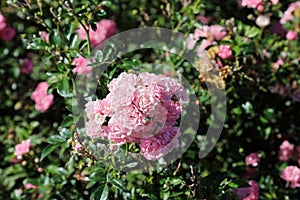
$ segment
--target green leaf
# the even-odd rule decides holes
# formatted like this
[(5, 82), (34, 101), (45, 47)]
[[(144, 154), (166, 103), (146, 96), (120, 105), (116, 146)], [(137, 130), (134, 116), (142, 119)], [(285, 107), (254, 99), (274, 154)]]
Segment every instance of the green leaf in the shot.
[(56, 173), (62, 176), (63, 176), (67, 177), (68, 175), (68, 174), (67, 170), (61, 167), (58, 167), (56, 171)]
[(69, 84), (68, 79), (69, 78), (65, 77), (59, 81), (57, 85), (57, 90), (58, 94), (59, 94), (63, 97), (70, 97), (71, 95), (69, 91)]
[(238, 184), (237, 184), (233, 182), (229, 182), (228, 185), (229, 187), (234, 188), (238, 188), (239, 187)]
[(69, 127), (75, 123), (75, 121), (73, 117), (72, 116), (68, 116), (65, 118), (64, 119), (62, 123), (62, 127), (67, 128), (65, 127)]
[(100, 200), (104, 200), (108, 199), (109, 189), (106, 183), (102, 192), (102, 194)]
[(51, 31), (49, 37), (49, 42), (52, 44), (61, 46), (60, 45), (62, 44), (62, 40), (58, 32), (54, 31)]
[(41, 156), (41, 160), (40, 158), (41, 161), (52, 152), (59, 146), (57, 145), (49, 144), (51, 145), (46, 146), (43, 150)]
[(54, 135), (52, 136), (51, 136), (47, 139), (48, 143), (53, 144), (61, 144), (66, 142), (65, 138), (59, 135)]
[(101, 5), (108, 7), (112, 7), (113, 3), (112, 5), (111, 1), (103, 1), (102, 0)]
[(123, 190), (125, 190), (125, 188), (123, 180), (122, 180), (118, 178), (115, 178), (111, 180), (111, 183), (117, 188)]
[(180, 178), (176, 178), (171, 180), (171, 184), (175, 186), (180, 184), (181, 182), (182, 184), (182, 180)]
[(69, 129), (65, 128), (62, 128), (59, 132), (60, 135), (65, 138), (71, 138), (72, 137), (72, 133)]
[(75, 32), (74, 34), (71, 34), (69, 41), (69, 47), (71, 48), (75, 48), (76, 44), (78, 40), (78, 36)]
[(34, 38), (30, 44), (29, 43), (29, 48), (35, 50), (43, 50), (47, 47), (47, 43), (43, 40), (40, 38), (35, 38), (35, 40)]
[(96, 182), (106, 180), (106, 179), (103, 172), (93, 172), (89, 177), (90, 180)]
[(246, 30), (245, 35), (246, 36), (249, 38), (253, 38), (260, 34), (261, 30), (259, 28), (252, 26), (254, 27), (250, 27), (252, 28)]
[(64, 72), (65, 70), (65, 66), (62, 64), (58, 64), (56, 65), (57, 69), (61, 72)]
[(266, 141), (269, 137), (271, 133), (272, 129), (271, 127), (267, 127), (265, 130), (265, 134), (264, 138)]

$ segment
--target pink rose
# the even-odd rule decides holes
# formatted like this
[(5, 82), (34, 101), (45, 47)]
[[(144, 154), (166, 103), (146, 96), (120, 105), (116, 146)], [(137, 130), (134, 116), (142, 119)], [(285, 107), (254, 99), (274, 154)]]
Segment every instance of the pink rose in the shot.
[(52, 95), (54, 94), (48, 94), (47, 91), (49, 86), (47, 82), (40, 82), (33, 93), (32, 93), (31, 97), (35, 102), (35, 108), (41, 112), (43, 112), (42, 113), (47, 111), (53, 103), (54, 96)]
[(247, 166), (251, 165), (251, 166), (255, 167), (258, 166), (259, 160), (260, 162), (260, 157), (258, 153), (253, 153), (249, 154), (247, 157), (246, 155), (245, 161)]
[(259, 4), (256, 9), (260, 12), (263, 12), (264, 10), (264, 6), (261, 4)]
[[(216, 40), (220, 40), (224, 38), (227, 34), (227, 33), (224, 27), (219, 25), (211, 25), (209, 31), (211, 35), (212, 33), (212, 35), (215, 41)], [(209, 36), (208, 37), (209, 39)]]
[(203, 39), (198, 49), (197, 55), (198, 54), (199, 56), (199, 52), (203, 52), (206, 48), (215, 44), (216, 44), (216, 42), (211, 40)]
[(280, 145), (279, 154), (279, 160), (284, 161), (290, 160), (288, 159), (293, 155), (294, 149), (294, 145), (290, 143), (286, 140)]
[(294, 2), (290, 4), (288, 8), (284, 13), (280, 21), (281, 24), (285, 24), (285, 23), (294, 19), (293, 13), (295, 10), (300, 8), (300, 1), (296, 1), (298, 2)]
[(135, 92), (135, 87), (137, 80), (137, 76), (133, 74), (121, 73), (117, 79), (114, 79), (109, 83), (108, 87), (111, 94), (111, 101), (114, 105), (112, 109), (115, 111), (124, 106), (128, 106), (132, 104), (132, 94), (134, 90)]
[(80, 55), (78, 58), (73, 59), (73, 63), (77, 66), (72, 70), (72, 72), (76, 72), (79, 75), (85, 75), (86, 77), (90, 77), (92, 73), (93, 67), (89, 65), (91, 65), (91, 61), (85, 58)]
[(284, 61), (283, 58), (279, 58), (275, 63), (272, 63), (272, 67), (276, 72), (278, 70), (281, 65), (283, 65)]
[(6, 19), (1, 13), (0, 11), (0, 32), (6, 25)]
[(140, 86), (133, 92), (132, 102), (136, 110), (137, 110), (145, 114), (158, 103), (154, 92), (152, 91), (154, 90), (149, 90), (148, 88)]
[(90, 121), (87, 121), (85, 125), (86, 125), (86, 132), (88, 136), (92, 138), (96, 138), (101, 137), (102, 139), (104, 135), (104, 131), (102, 127), (101, 128), (101, 124), (98, 123), (93, 120), (88, 120)]
[(263, 0), (242, 0), (241, 5), (244, 7), (253, 8), (257, 8), (260, 4), (261, 6), (262, 1)]
[(151, 160), (156, 160), (168, 153), (172, 151), (179, 146), (179, 142), (177, 138), (180, 134), (179, 129), (176, 127), (171, 128), (167, 127), (163, 129), (162, 128), (161, 132), (154, 136), (146, 138), (143, 138), (140, 143), (141, 153), (146, 159)]
[(82, 149), (82, 145), (80, 143), (76, 143), (75, 147), (74, 145), (74, 150), (79, 151), (83, 150)]
[(37, 186), (30, 183), (26, 183), (28, 184), (25, 184), (25, 189), (34, 189), (39, 188)]
[(12, 40), (16, 34), (16, 33), (15, 29), (14, 29), (10, 27), (7, 26), (3, 28), (0, 32), (0, 38), (5, 41), (7, 41), (7, 42)]
[(155, 160), (171, 151), (179, 145), (177, 138), (174, 137), (179, 135), (177, 124), (177, 120), (180, 116), (182, 109), (181, 103), (187, 103), (189, 99), (184, 87), (174, 79), (163, 75), (157, 75), (150, 73), (140, 73), (139, 75), (133, 74), (121, 73), (119, 76), (111, 81), (108, 86), (110, 92), (104, 100), (93, 101), (86, 104), (86, 111), (88, 120), (86, 124), (86, 131), (89, 136), (94, 138), (101, 137), (106, 137), (112, 142), (111, 149), (126, 143), (139, 143), (141, 148), (141, 153), (146, 159)]
[[(89, 26), (89, 34), (91, 46), (94, 47), (113, 35), (117, 32), (116, 25), (114, 21), (106, 19), (104, 19), (99, 22), (96, 25), (97, 28), (96, 31), (92, 30), (91, 26), (90, 28)], [(79, 30), (77, 31), (79, 38), (83, 40), (87, 39), (86, 34), (86, 33), (83, 27), (81, 26)]]
[(40, 35), (41, 33), (41, 39), (47, 42), (49, 42), (49, 34), (47, 32), (43, 31), (41, 31)]
[(279, 2), (279, 0), (271, 0), (271, 2), (273, 5), (277, 5)]
[(241, 188), (233, 189), (233, 192), (235, 192), (239, 198), (239, 199), (244, 200), (258, 200), (259, 198), (259, 187), (257, 182), (253, 180), (250, 180), (249, 183), (250, 187)]
[(23, 61), (23, 65), (20, 66), (20, 69), (21, 73), (25, 74), (29, 74), (32, 73), (34, 65), (33, 64), (32, 60), (28, 58), (24, 58)]
[(298, 40), (298, 33), (295, 31), (288, 31), (286, 35), (286, 39), (289, 40)]
[(23, 141), (19, 144), (16, 145), (14, 153), (16, 157), (17, 155), (17, 159), (21, 159), (22, 157), (22, 155), (29, 153), (30, 147), (30, 141), (31, 143), (30, 139), (26, 139), (28, 140)]
[(213, 20), (211, 19), (213, 18), (209, 17), (203, 15), (199, 15), (197, 18), (197, 20), (198, 20), (203, 24), (208, 24)]
[(187, 42), (188, 49), (193, 49), (196, 43), (201, 37), (204, 38), (201, 43), (199, 47), (199, 50), (203, 50), (208, 47), (216, 43), (215, 41), (217, 41), (223, 39), (227, 34), (225, 28), (219, 25), (215, 25), (207, 26), (209, 25), (205, 25), (201, 28), (203, 29), (196, 29), (194, 34), (190, 34), (188, 39)]
[(223, 59), (227, 59), (232, 57), (232, 53), (231, 48), (229, 45), (220, 45), (219, 48), (218, 56)]
[(281, 173), (281, 175), (280, 177), (284, 180), (291, 184), (290, 186), (291, 188), (300, 187), (300, 169), (298, 167), (294, 166), (287, 166), (286, 169), (285, 167)]

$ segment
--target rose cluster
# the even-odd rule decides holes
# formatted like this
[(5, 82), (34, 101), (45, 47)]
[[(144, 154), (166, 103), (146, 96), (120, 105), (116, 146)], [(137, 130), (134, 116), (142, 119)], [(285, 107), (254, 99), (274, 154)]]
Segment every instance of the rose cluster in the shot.
[[(295, 145), (291, 143), (287, 140), (284, 140), (280, 146), (279, 148), (279, 152), (278, 156), (279, 160), (288, 162), (290, 158), (295, 159), (299, 160), (298, 161), (298, 165), (300, 165), (300, 146), (295, 147)], [(280, 177), (287, 182), (287, 185), (285, 186), (288, 186), (292, 188), (300, 187), (300, 171), (299, 167), (291, 165), (292, 166), (286, 166), (281, 172), (281, 173)]]
[(112, 147), (119, 146), (128, 143), (135, 143), (139, 144), (141, 154), (148, 160), (155, 160), (163, 156), (179, 146), (178, 137), (180, 134), (178, 124), (178, 120), (182, 112), (182, 104), (188, 102), (188, 96), (182, 85), (172, 78), (162, 75), (157, 75), (150, 73), (131, 74), (125, 73), (121, 73), (118, 78), (112, 80), (108, 86), (109, 92), (105, 99), (88, 102), (85, 110), (87, 114), (86, 132), (90, 137), (95, 138), (100, 137), (109, 139), (112, 143)]

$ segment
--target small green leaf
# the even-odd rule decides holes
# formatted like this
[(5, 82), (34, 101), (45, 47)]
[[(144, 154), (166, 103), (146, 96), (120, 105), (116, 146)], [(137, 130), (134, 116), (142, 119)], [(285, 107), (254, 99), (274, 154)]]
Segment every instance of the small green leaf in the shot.
[(72, 137), (72, 133), (69, 129), (65, 128), (62, 128), (59, 132), (60, 135), (65, 138), (71, 138)]
[[(108, 199), (109, 189), (107, 185), (106, 183), (102, 192), (102, 194), (100, 198), (100, 200), (104, 200)], [(96, 198), (97, 200), (97, 197)]]
[(52, 136), (51, 136), (47, 139), (48, 143), (53, 144), (61, 144), (66, 142), (65, 138), (61, 137), (63, 136), (58, 135), (54, 135)]
[(41, 160), (40, 158), (41, 161), (52, 152), (59, 146), (57, 145), (49, 144), (51, 145), (46, 146), (43, 150), (41, 156)]
[(253, 38), (260, 34), (261, 30), (259, 28), (252, 26), (254, 27), (250, 27), (252, 28), (246, 30), (245, 35), (246, 36), (249, 38)]
[(116, 178), (115, 178), (111, 180), (111, 183), (117, 188), (123, 190), (125, 190), (125, 188), (123, 180)]
[(171, 180), (171, 184), (175, 186), (180, 184), (181, 182), (182, 184), (182, 180), (180, 178), (176, 178)]
[(96, 182), (106, 180), (106, 179), (103, 172), (100, 172), (96, 171), (98, 172), (93, 172), (89, 177), (90, 180)]
[(47, 47), (47, 43), (43, 40), (40, 38), (35, 38), (35, 40), (34, 38), (30, 44), (29, 43), (29, 48), (35, 50), (43, 50)]
[(238, 184), (237, 184), (233, 182), (229, 182), (228, 185), (229, 187), (234, 188), (238, 188), (239, 187)]
[(56, 45), (60, 45), (62, 44), (62, 40), (58, 32), (54, 31), (51, 31), (49, 37), (49, 42), (52, 44)]
[(69, 78), (65, 77), (59, 81), (57, 85), (57, 90), (58, 94), (59, 94), (63, 97), (70, 97), (71, 95), (69, 91), (69, 84), (68, 79)]
[(73, 117), (72, 116), (68, 116), (65, 118), (64, 119), (62, 123), (62, 127), (67, 128), (65, 127), (69, 127), (75, 123), (75, 121)]
[(71, 48), (75, 48), (76, 44), (78, 40), (78, 35), (76, 33), (72, 33), (74, 34), (71, 34), (69, 41), (69, 47)]

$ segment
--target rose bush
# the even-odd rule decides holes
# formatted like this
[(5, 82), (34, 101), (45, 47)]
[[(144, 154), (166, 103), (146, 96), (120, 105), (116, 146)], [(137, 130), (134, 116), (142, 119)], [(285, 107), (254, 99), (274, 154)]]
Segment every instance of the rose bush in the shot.
[[(300, 141), (299, 136), (300, 81), (299, 64), (300, 2), (296, 0), (229, 0), (225, 2), (216, 0), (178, 1), (86, 1), (17, 1), (1, 1), (0, 16), (0, 108), (1, 112), (0, 123), (1, 159), (0, 196), (4, 199), (297, 199), (300, 195), (298, 188), (300, 183)], [(185, 97), (183, 89), (167, 78), (161, 78), (147, 73), (139, 73), (140, 79), (150, 84), (151, 89), (139, 84), (138, 76), (127, 76), (144, 63), (152, 63), (156, 66), (167, 65), (172, 69), (159, 77), (172, 77), (174, 73), (181, 73), (189, 83), (196, 94), (201, 116), (196, 136), (187, 151), (176, 160), (168, 165), (149, 172), (141, 173), (124, 172), (104, 164), (105, 156), (100, 155), (96, 160), (93, 147), (102, 148), (100, 139), (106, 142), (113, 141), (116, 145), (112, 148), (140, 154), (151, 160), (159, 159), (167, 152), (171, 152), (182, 141), (176, 138), (178, 133), (189, 135), (180, 131), (180, 117), (185, 115), (177, 97)], [(110, 63), (96, 83), (96, 90), (91, 96), (77, 89), (76, 83), (98, 76), (97, 69), (102, 67), (116, 48), (106, 49), (103, 45), (106, 40), (118, 33), (134, 28), (151, 26), (167, 28), (184, 34), (187, 39), (182, 45), (184, 49), (197, 52), (193, 63), (188, 62), (167, 46), (162, 49), (142, 49), (122, 55)], [(213, 114), (210, 107), (213, 101), (218, 101), (208, 89), (208, 85), (226, 90), (227, 102), (226, 119), (221, 136), (212, 151), (206, 157), (199, 159), (198, 153), (208, 145), (204, 135), (211, 124), (215, 130), (221, 127), (213, 121), (222, 117), (222, 113)], [(145, 124), (153, 122), (170, 124), (164, 127), (155, 135), (137, 139), (127, 131), (143, 133)], [(82, 92), (86, 107), (80, 107), (72, 100)], [(100, 49), (98, 55), (90, 54), (96, 46)], [(87, 90), (93, 85), (89, 83), (80, 85)], [(203, 56), (204, 50), (209, 57), (209, 63)], [(170, 149), (159, 148), (170, 143)], [(127, 168), (136, 166), (133, 161)], [(207, 76), (207, 71), (216, 76)]]

